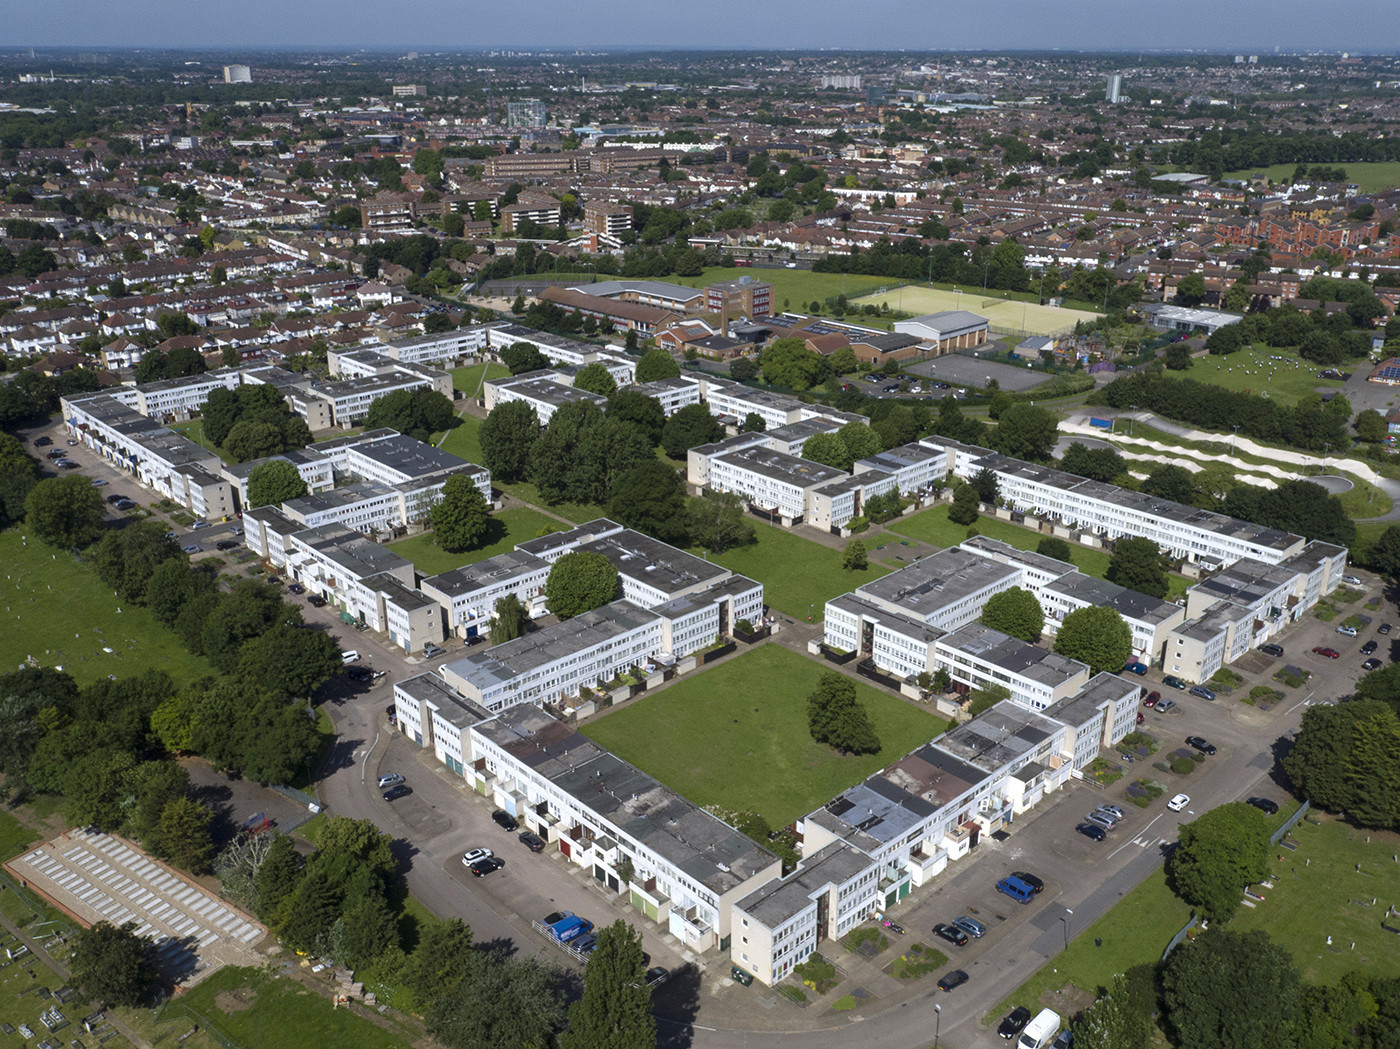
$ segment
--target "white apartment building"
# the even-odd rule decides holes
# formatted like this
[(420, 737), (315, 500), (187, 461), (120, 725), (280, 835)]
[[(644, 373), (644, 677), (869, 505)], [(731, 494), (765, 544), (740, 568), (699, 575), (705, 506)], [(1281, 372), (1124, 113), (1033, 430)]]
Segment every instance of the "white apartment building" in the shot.
[(577, 388), (558, 380), (558, 373), (539, 371), (526, 373), (513, 377), (488, 380), (484, 386), (484, 403), (488, 412), (500, 404), (521, 400), (533, 407), (541, 426), (547, 425), (555, 412), (563, 405), (587, 401), (604, 408), (607, 399), (597, 394)]
[(497, 600), (514, 594), (527, 609), (544, 608), (544, 586), (551, 563), (531, 554), (515, 549), (480, 562), (423, 579), (419, 589), (437, 600), (446, 612), (446, 629), (467, 640), (488, 635)]
[(487, 711), (456, 694), (437, 674), (426, 673), (395, 682), (393, 689), (395, 712), (399, 731), (419, 745), (431, 749), (439, 761), (458, 776), (465, 776), (472, 753), (470, 733), (472, 728), (492, 717)]
[(1012, 701), (1033, 711), (1042, 711), (1075, 693), (1089, 681), (1089, 666), (976, 623), (972, 623), (935, 641), (935, 652), (938, 665), (947, 671), (954, 681), (972, 690), (1001, 685), (1010, 691)]

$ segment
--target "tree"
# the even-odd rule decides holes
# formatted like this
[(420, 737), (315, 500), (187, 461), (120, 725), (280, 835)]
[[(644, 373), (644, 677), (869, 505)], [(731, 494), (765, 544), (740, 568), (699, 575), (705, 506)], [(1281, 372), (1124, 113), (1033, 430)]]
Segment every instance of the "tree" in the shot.
[(1378, 443), (1384, 440), (1387, 434), (1387, 427), (1384, 417), (1377, 411), (1373, 409), (1366, 409), (1357, 415), (1354, 424), (1358, 440), (1373, 443)]
[(755, 432), (765, 432), (767, 427), (766, 421), (763, 416), (756, 412), (747, 412), (742, 425), (742, 432), (748, 433)]
[(842, 426), (838, 433), (852, 461), (856, 462), (878, 454), (884, 450), (884, 444), (878, 433), (867, 424), (857, 421), (852, 421)]
[(648, 350), (639, 360), (636, 365), (635, 378), (637, 383), (647, 383), (664, 379), (678, 377), (680, 373), (680, 366), (668, 351), (659, 347)]
[(829, 359), (833, 372), (837, 375), (847, 375), (859, 370), (859, 363), (853, 350), (848, 346), (842, 346), (832, 353)]
[(1325, 810), (1340, 813), (1359, 825), (1380, 828), (1400, 828), (1400, 767), (1393, 756), (1400, 751), (1400, 718), (1397, 714), (1394, 687), (1398, 674), (1393, 666), (1362, 677), (1355, 702), (1309, 708), (1304, 714), (1294, 747), (1282, 762), (1296, 792)]
[(279, 505), (290, 500), (301, 498), (308, 493), (308, 486), (295, 466), (287, 460), (275, 459), (257, 465), (249, 474), (246, 507), (256, 508), (268, 505)]
[(1061, 459), (1060, 467), (1066, 472), (1105, 483), (1110, 483), (1127, 469), (1125, 460), (1112, 448), (1090, 448), (1079, 441), (1073, 441), (1065, 451)]
[(1178, 844), (1168, 860), (1167, 873), (1172, 890), (1211, 922), (1227, 922), (1238, 909), (1243, 887), (1265, 877), (1270, 830), (1263, 812), (1245, 803), (1231, 803), (1211, 810), (1195, 820), (1180, 827)]
[(1190, 505), (1195, 497), (1195, 482), (1191, 472), (1183, 467), (1171, 464), (1154, 467), (1139, 489), (1144, 493), (1174, 502)]
[(706, 490), (701, 498), (690, 502), (687, 514), (687, 529), (694, 544), (715, 553), (754, 542), (756, 533), (754, 526), (745, 519), (743, 501), (737, 493), (729, 492), (718, 493)]
[(1173, 1035), (1174, 1044), (1199, 1049), (1264, 1049), (1292, 1043), (1289, 1034), (1302, 999), (1300, 976), (1288, 952), (1259, 930), (1243, 933), (1213, 927), (1174, 950), (1164, 966), (1162, 978), (1166, 1023)]
[(1044, 612), (1038, 600), (1031, 591), (1018, 587), (1012, 587), (991, 597), (983, 607), (981, 621), (984, 625), (1028, 642), (1035, 642), (1040, 636), (1044, 627)]
[(1118, 585), (1153, 597), (1164, 598), (1168, 591), (1169, 585), (1166, 572), (1168, 561), (1154, 541), (1140, 537), (1126, 537), (1118, 539), (1105, 578)]
[(412, 390), (398, 390), (377, 399), (370, 404), (365, 421), (366, 429), (388, 427), (426, 443), (430, 441), (434, 433), (452, 428), (457, 423), (452, 403), (446, 396), (434, 389), (420, 388)]
[(1068, 543), (1064, 540), (1051, 536), (1046, 536), (1037, 543), (1037, 554), (1068, 563), (1072, 563), (1072, 552)]
[(826, 744), (843, 753), (850, 754), (877, 753), (882, 746), (864, 706), (857, 698), (854, 683), (843, 675), (835, 672), (823, 672), (817, 687), (808, 697), (808, 713), (810, 733), (816, 742)]
[(1184, 343), (1172, 343), (1166, 350), (1163, 356), (1163, 363), (1167, 369), (1177, 371), (1189, 370), (1193, 363), (1190, 348)]
[(807, 438), (802, 445), (802, 458), (843, 471), (850, 471), (854, 463), (851, 454), (839, 433), (817, 433)]
[(993, 447), (1007, 456), (1036, 461), (1049, 461), (1058, 438), (1058, 424), (1055, 416), (1049, 410), (1021, 402), (1016, 402), (1001, 412), (998, 423), (990, 438)]
[(486, 1049), (494, 1046), (545, 1049), (553, 1045), (557, 1032), (564, 1027), (567, 1017), (566, 1003), (557, 971), (531, 958), (511, 958), (503, 954), (471, 951), (463, 976), (452, 991), (433, 1002), (426, 1015), (428, 1031), (450, 1049)]
[(573, 385), (576, 388), (595, 393), (605, 397), (611, 397), (617, 390), (617, 384), (606, 366), (600, 362), (593, 362), (583, 367), (575, 376)]
[(999, 485), (996, 473), (989, 468), (983, 467), (970, 480), (970, 484), (976, 491), (981, 502), (988, 504), (995, 504), (999, 496)]
[(104, 584), (113, 588), (123, 600), (143, 603), (148, 584), (157, 568), (165, 561), (177, 561), (183, 569), (187, 568), (187, 559), (174, 539), (168, 537), (165, 522), (153, 521), (140, 521), (118, 531), (107, 530), (89, 555), (90, 562)]
[(524, 475), (533, 446), (540, 436), (540, 426), (535, 409), (525, 401), (510, 401), (496, 406), (481, 425), (479, 432), (479, 440), (486, 466), (494, 479), (507, 483), (517, 481)]
[(501, 350), (499, 355), (502, 362), (510, 369), (512, 376), (548, 368), (550, 363), (540, 350), (530, 343), (518, 342)]
[(749, 382), (756, 378), (761, 370), (758, 362), (748, 357), (741, 357), (732, 361), (729, 368), (730, 376), (738, 382)]
[(1128, 988), (1127, 976), (1120, 973), (1113, 976), (1113, 985), (1108, 992), (1089, 1006), (1073, 1025), (1074, 1045), (1082, 1049), (1138, 1049), (1151, 1043), (1153, 1032), (1151, 1013), (1137, 1006)]
[(302, 877), (302, 860), (290, 836), (276, 832), (268, 852), (255, 872), (254, 879), (256, 890), (256, 911), (263, 919), (270, 920), (278, 912), (284, 901), (294, 893)]
[(288, 698), (295, 697), (308, 698), (323, 684), (343, 669), (343, 660), (337, 642), (325, 632), (297, 623), (282, 622), (261, 634), (246, 641), (241, 650), (239, 660), (239, 676), (258, 690)]
[(364, 969), (390, 950), (399, 948), (399, 936), (396, 916), (383, 896), (373, 893), (347, 900), (345, 909), (337, 923), (339, 927), (333, 934), (340, 947), (338, 961), (352, 969)]
[(400, 974), (400, 979), (420, 1003), (432, 1003), (450, 994), (468, 969), (472, 953), (472, 930), (459, 919), (429, 921), (420, 931), (418, 945), (409, 956)]
[(993, 684), (980, 689), (976, 689), (968, 693), (968, 714), (974, 718), (998, 703), (1010, 698), (1011, 692), (1007, 687), (997, 684)]
[(636, 390), (622, 389), (612, 396), (605, 411), (609, 417), (635, 426), (642, 432), (653, 447), (659, 443), (666, 419), (663, 409), (659, 401)]
[(1127, 663), (1132, 653), (1132, 640), (1130, 628), (1119, 613), (1112, 608), (1100, 606), (1091, 606), (1073, 611), (1064, 618), (1054, 640), (1054, 652), (1087, 664), (1093, 674), (1105, 672), (1116, 673)]
[(685, 460), (690, 448), (715, 442), (724, 436), (723, 427), (704, 404), (693, 404), (681, 408), (668, 419), (662, 431), (661, 444), (667, 456), (677, 460)]
[(1177, 286), (1176, 295), (1178, 301), (1187, 306), (1197, 306), (1204, 299), (1207, 291), (1203, 275), (1199, 273), (1190, 273), (1181, 279)]
[(968, 484), (959, 484), (954, 492), (954, 499), (948, 510), (948, 518), (952, 523), (962, 525), (970, 525), (978, 521), (980, 509), (980, 498), (975, 488)]
[(503, 596), (496, 601), (489, 630), (492, 643), (498, 645), (525, 635), (528, 629), (529, 613), (516, 595), (512, 593)]
[(263, 458), (277, 454), (285, 450), (283, 431), (279, 425), (261, 420), (244, 418), (233, 425), (221, 445), (230, 458), (240, 462)]
[(155, 984), (156, 975), (151, 942), (136, 935), (137, 922), (128, 922), (119, 927), (101, 920), (89, 929), (77, 929), (69, 963), (73, 982), (87, 998), (114, 1006), (135, 1007), (147, 1004)]
[(800, 392), (819, 385), (831, 374), (831, 364), (826, 358), (807, 347), (803, 339), (794, 337), (775, 339), (760, 355), (760, 363), (765, 380), (771, 384), (784, 386)]
[(607, 507), (608, 516), (622, 524), (667, 543), (685, 544), (687, 503), (684, 481), (676, 470), (654, 458), (635, 465), (622, 474), (614, 486)]
[(144, 843), (154, 854), (194, 874), (204, 874), (209, 870), (214, 854), (214, 847), (211, 835), (213, 815), (206, 807), (188, 798), (180, 797), (169, 802), (162, 811), (153, 833)]
[(92, 487), (90, 478), (79, 475), (42, 480), (32, 488), (25, 500), (25, 515), (28, 528), (40, 540), (52, 546), (67, 548), (84, 548), (102, 536), (104, 521), (103, 501), (98, 489)]
[(657, 1044), (656, 1024), (652, 1012), (650, 991), (645, 982), (645, 964), (641, 933), (620, 919), (598, 931), (596, 947), (589, 956), (584, 975), (584, 993), (569, 1011), (569, 1030), (560, 1040), (561, 1049), (654, 1049)]
[(576, 551), (564, 555), (553, 563), (546, 579), (545, 592), (550, 610), (561, 619), (568, 619), (616, 600), (619, 589), (618, 572), (604, 555), (587, 551)]
[(441, 498), (431, 507), (430, 516), (437, 546), (448, 552), (457, 553), (476, 548), (485, 540), (491, 523), (490, 507), (474, 480), (467, 475), (458, 473), (450, 477), (444, 485)]
[(867, 549), (863, 541), (858, 538), (854, 538), (846, 546), (843, 558), (843, 569), (850, 571), (865, 571), (869, 566)]

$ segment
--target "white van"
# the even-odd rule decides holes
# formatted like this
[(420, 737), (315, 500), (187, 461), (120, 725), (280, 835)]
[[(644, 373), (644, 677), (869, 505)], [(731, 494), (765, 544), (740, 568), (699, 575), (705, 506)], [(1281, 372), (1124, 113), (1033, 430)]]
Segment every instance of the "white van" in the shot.
[(1018, 1049), (1043, 1049), (1050, 1044), (1061, 1026), (1061, 1019), (1057, 1013), (1050, 1009), (1043, 1009), (1024, 1029), (1017, 1044)]
[(344, 664), (348, 665), (359, 660), (360, 654), (355, 650), (347, 650), (342, 652), (342, 659)]

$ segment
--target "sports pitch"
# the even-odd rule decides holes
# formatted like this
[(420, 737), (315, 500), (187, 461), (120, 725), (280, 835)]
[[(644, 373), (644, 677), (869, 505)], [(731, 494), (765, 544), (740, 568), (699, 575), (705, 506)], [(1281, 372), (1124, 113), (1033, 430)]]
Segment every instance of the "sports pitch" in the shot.
[(890, 309), (917, 315), (952, 310), (966, 310), (987, 318), (990, 325), (998, 329), (1023, 332), (1027, 335), (1055, 335), (1070, 332), (1077, 321), (1091, 321), (1098, 318), (1098, 314), (982, 295), (976, 290), (957, 292), (911, 285), (865, 296), (854, 301), (859, 305), (888, 303)]

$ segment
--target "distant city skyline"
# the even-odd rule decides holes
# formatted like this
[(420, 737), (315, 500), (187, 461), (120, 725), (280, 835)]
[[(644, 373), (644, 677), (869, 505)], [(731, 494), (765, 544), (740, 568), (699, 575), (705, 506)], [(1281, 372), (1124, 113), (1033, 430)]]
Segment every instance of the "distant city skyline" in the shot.
[(964, 4), (921, 5), (879, 0), (854, 5), (834, 0), (770, 0), (760, 4), (723, 0), (683, 6), (637, 0), (598, 0), (583, 4), (549, 0), (519, 6), (422, 0), (409, 7), (353, 0), (305, 0), (292, 4), (258, 0), (232, 5), (186, 0), (67, 0), (53, 5), (12, 5), (0, 26), (0, 47), (56, 46), (226, 49), (269, 47), (411, 49), (426, 51), (471, 48), (584, 48), (631, 47), (666, 50), (695, 48), (893, 50), (1067, 50), (1072, 51), (1191, 50), (1272, 52), (1274, 46), (1291, 51), (1400, 49), (1400, 5), (1391, 0), (1344, 0), (1324, 6), (1308, 0), (1179, 0), (1167, 6), (1111, 0), (1008, 0), (976, 9)]

